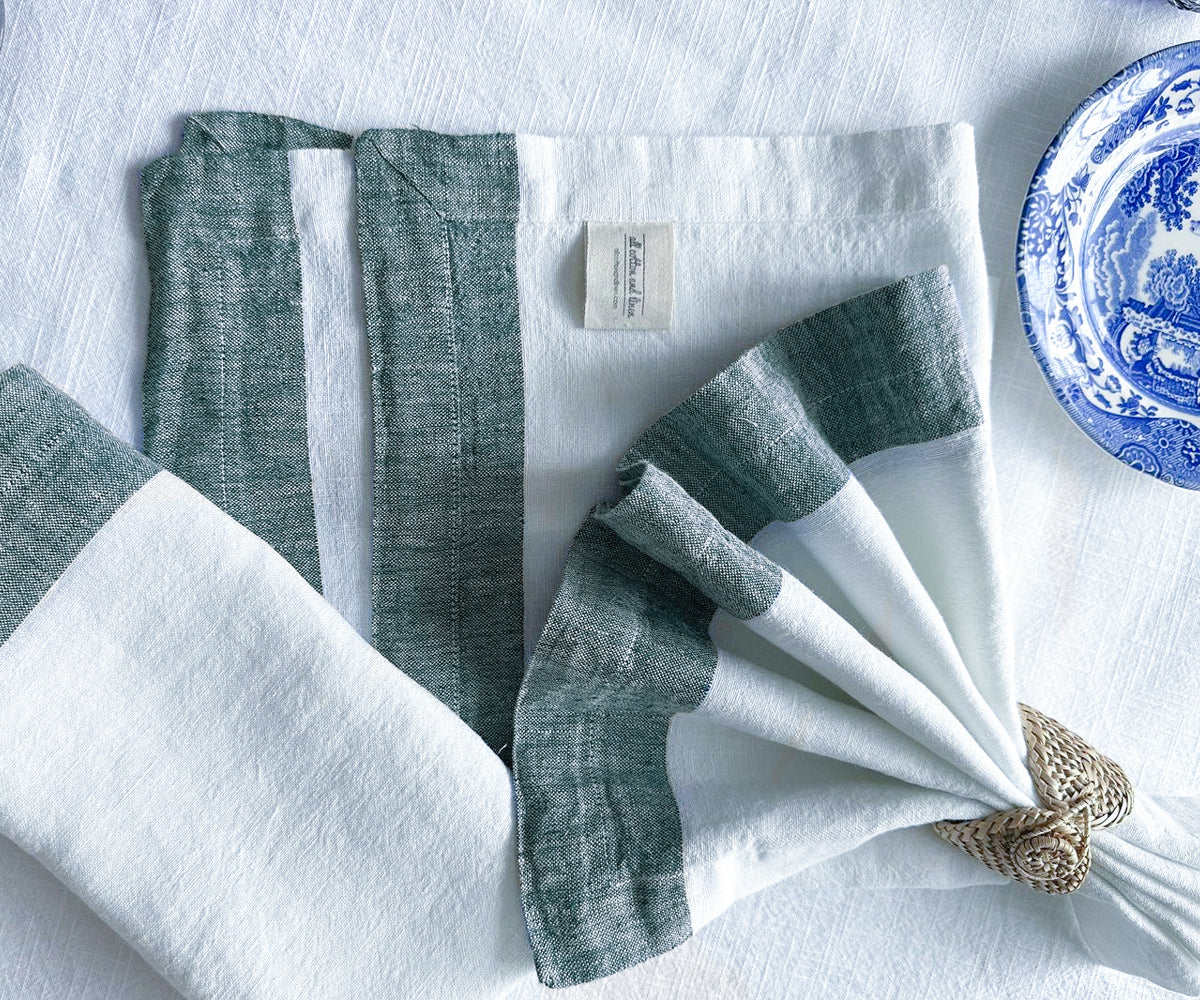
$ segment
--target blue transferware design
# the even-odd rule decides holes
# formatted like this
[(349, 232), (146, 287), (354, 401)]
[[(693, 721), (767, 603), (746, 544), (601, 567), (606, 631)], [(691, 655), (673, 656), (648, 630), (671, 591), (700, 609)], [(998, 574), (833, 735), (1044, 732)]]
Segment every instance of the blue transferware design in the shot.
[(1129, 66), (1087, 99), (1067, 121), (1036, 170), (1024, 205), (1017, 250), (1017, 276), (1023, 321), (1032, 349), (1060, 403), (1091, 438), (1129, 466), (1180, 486), (1200, 487), (1200, 45), (1194, 41), (1152, 54)]

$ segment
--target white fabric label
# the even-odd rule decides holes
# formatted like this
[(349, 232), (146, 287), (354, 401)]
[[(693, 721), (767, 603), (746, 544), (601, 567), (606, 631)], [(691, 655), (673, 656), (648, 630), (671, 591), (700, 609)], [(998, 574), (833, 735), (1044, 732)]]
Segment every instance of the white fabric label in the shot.
[(588, 221), (586, 225), (586, 287), (584, 326), (590, 329), (633, 329), (668, 330), (672, 324), (674, 231), (672, 222), (643, 222), (615, 223)]

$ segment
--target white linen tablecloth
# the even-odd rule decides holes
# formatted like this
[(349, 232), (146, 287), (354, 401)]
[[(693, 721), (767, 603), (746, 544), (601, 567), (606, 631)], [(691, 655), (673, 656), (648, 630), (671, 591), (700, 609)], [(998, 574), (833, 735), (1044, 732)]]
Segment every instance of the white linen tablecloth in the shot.
[[(347, 131), (412, 123), (444, 131), (508, 130), (548, 134), (830, 134), (951, 120), (975, 124), (985, 251), (995, 293), (996, 337), (992, 399), (1011, 594), (1018, 631), (1018, 686), (1023, 699), (1089, 733), (1147, 791), (1182, 794), (1200, 779), (1200, 669), (1192, 661), (1200, 596), (1193, 583), (1200, 540), (1200, 498), (1122, 467), (1091, 445), (1056, 406), (1023, 342), (1010, 273), (1016, 224), (1026, 183), (1044, 148), (1075, 105), (1114, 72), (1148, 51), (1200, 36), (1200, 19), (1159, 0), (1018, 0), (997, 4), (947, 4), (939, 0), (812, 0), (808, 3), (469, 1), (454, 9), (432, 1), (323, 3), (299, 0), (256, 6), (219, 0), (114, 4), (10, 0), (0, 63), (0, 367), (21, 360), (36, 366), (122, 436), (136, 441), (148, 290), (137, 202), (137, 169), (172, 146), (184, 113), (207, 108), (245, 108), (293, 115)], [(1096, 967), (1079, 946), (1048, 932), (1050, 901), (1012, 887), (954, 892), (808, 892), (785, 883), (739, 904), (681, 949), (571, 995), (593, 997), (992, 996), (1153, 997), (1171, 994)], [(8, 843), (0, 843), (0, 998), (166, 998), (176, 994), (40, 866)]]

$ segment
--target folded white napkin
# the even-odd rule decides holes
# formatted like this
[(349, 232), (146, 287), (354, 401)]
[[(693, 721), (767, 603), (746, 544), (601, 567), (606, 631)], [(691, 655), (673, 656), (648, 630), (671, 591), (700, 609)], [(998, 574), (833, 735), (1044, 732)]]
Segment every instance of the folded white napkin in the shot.
[(0, 761), (0, 832), (34, 855), (188, 998), (369, 997), (499, 997), (533, 973), (518, 897), (511, 782), (503, 763), (450, 711), (371, 648), (272, 549), (178, 479), (112, 438), (77, 406), (25, 367), (0, 372)]
[[(966, 354), (964, 331), (947, 271), (929, 271), (826, 310), (763, 341), (641, 434), (620, 465), (624, 496), (598, 509), (574, 542), (561, 588), (525, 679), (517, 712), (514, 763), (518, 791), (523, 894), (541, 979), (555, 986), (586, 981), (665, 950), (751, 892), (807, 869), (837, 884), (953, 886), (998, 880), (996, 873), (939, 838), (933, 824), (1056, 804), (1033, 785), (1013, 689), (1011, 644), (996, 562), (996, 501), (987, 428)], [(1064, 926), (1075, 925), (1099, 962), (1179, 990), (1200, 992), (1200, 841), (1164, 806), (1139, 793), (1127, 820), (1104, 830), (1099, 806), (1081, 821), (1094, 861), (1077, 894), (1063, 897)], [(1032, 852), (1032, 866), (1058, 862), (1040, 826), (1012, 850)]]

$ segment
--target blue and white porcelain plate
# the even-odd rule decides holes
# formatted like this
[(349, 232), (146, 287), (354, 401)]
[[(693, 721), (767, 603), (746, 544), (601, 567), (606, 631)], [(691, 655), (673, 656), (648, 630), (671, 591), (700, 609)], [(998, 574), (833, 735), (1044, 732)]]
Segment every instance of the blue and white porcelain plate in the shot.
[(1125, 69), (1088, 98), (1069, 119), (1037, 167), (1024, 207), (1017, 249), (1017, 275), (1022, 314), (1032, 349), (1062, 406), (1092, 439), (1129, 466), (1180, 486), (1200, 489), (1200, 43), (1186, 43), (1148, 56)]

